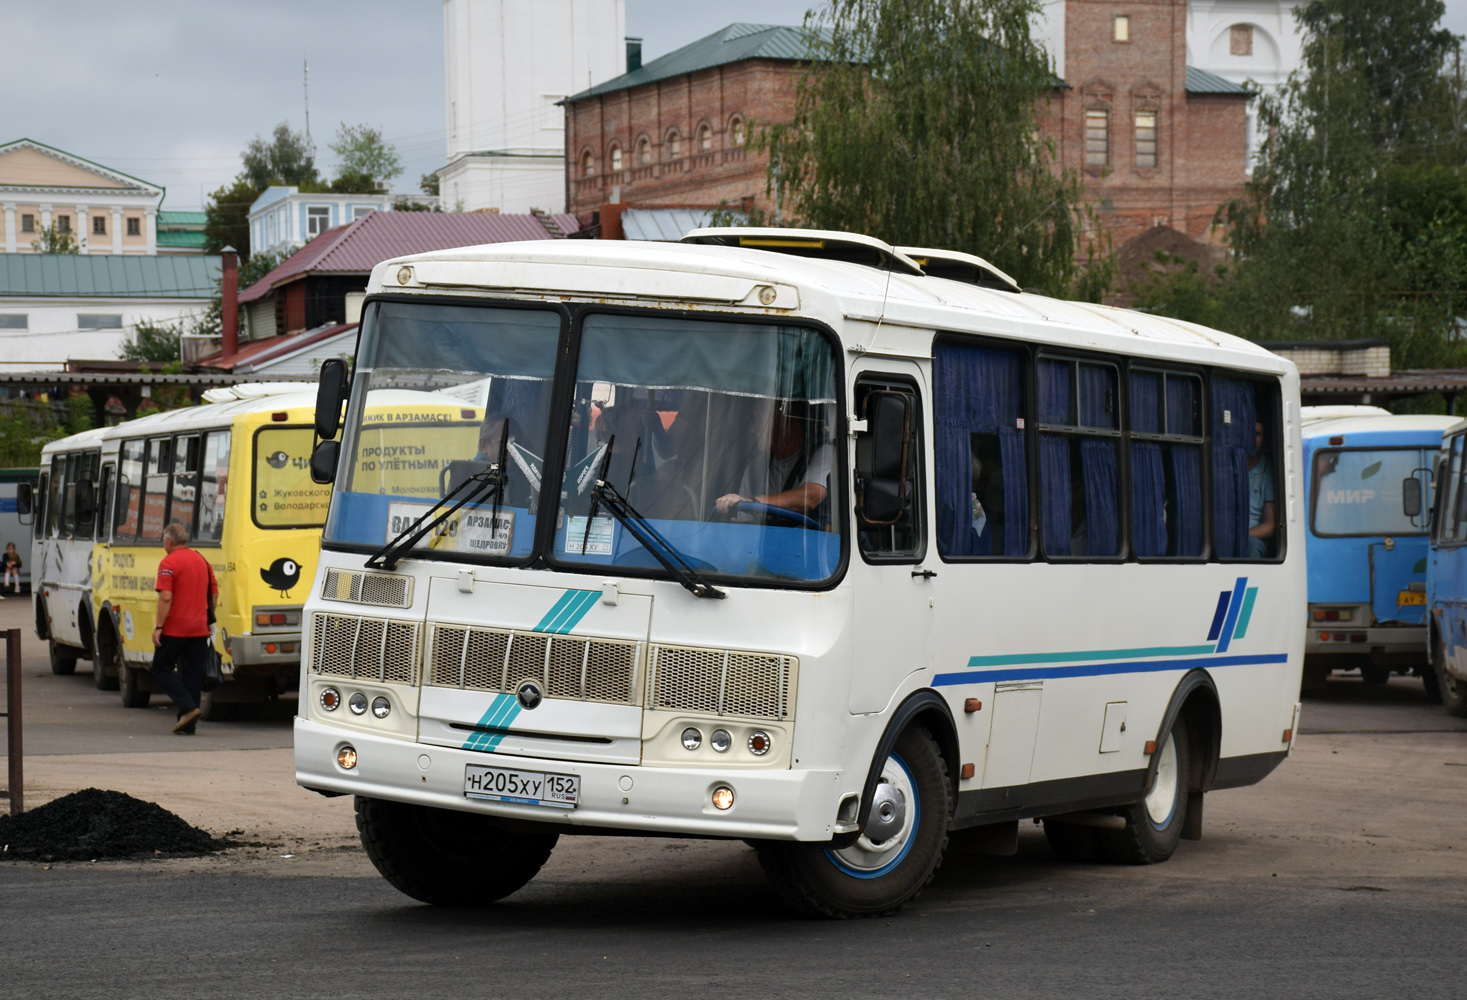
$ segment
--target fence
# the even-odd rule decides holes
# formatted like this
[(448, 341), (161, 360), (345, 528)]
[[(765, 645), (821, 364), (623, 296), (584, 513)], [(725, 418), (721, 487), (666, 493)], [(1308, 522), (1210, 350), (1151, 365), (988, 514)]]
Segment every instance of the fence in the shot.
[(7, 748), (8, 770), (8, 787), (0, 790), (0, 797), (9, 798), (11, 816), (17, 816), (24, 810), (23, 786), (23, 766), (21, 664), (21, 630), (13, 627), (4, 633), (6, 649), (6, 711), (0, 715), (6, 717), (8, 734)]

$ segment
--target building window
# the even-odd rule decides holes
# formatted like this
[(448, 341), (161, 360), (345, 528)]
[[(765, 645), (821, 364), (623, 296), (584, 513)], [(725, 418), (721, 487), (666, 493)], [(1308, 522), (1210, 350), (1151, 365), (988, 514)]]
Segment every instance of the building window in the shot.
[(1087, 166), (1106, 166), (1109, 162), (1109, 151), (1108, 136), (1109, 114), (1107, 109), (1101, 108), (1086, 109), (1085, 132), (1085, 162)]
[(622, 170), (622, 152), (619, 145), (613, 145), (610, 150), (609, 158), (610, 162), (610, 170), (614, 173)]
[(595, 172), (595, 159), (594, 154), (590, 151), (586, 151), (582, 157), (582, 170), (583, 176), (588, 178), (594, 176)]
[(1116, 15), (1114, 19), (1114, 40), (1117, 42), (1130, 42), (1130, 25), (1131, 19), (1129, 15)]
[(678, 131), (674, 130), (667, 135), (666, 143), (667, 157), (670, 159), (676, 159), (680, 157), (681, 149), (680, 135)]
[(647, 164), (651, 162), (651, 145), (648, 138), (644, 137), (639, 140), (637, 150), (637, 160), (639, 164)]
[(353, 221), (358, 220), (375, 211), (374, 206), (353, 206)]
[(1135, 113), (1135, 164), (1137, 168), (1152, 169), (1156, 168), (1158, 163), (1157, 114), (1155, 110), (1142, 110)]
[(700, 151), (707, 151), (711, 149), (712, 145), (712, 130), (709, 125), (705, 124), (700, 127), (698, 134), (698, 147)]
[(61, 233), (67, 233), (71, 232), (71, 220), (69, 215), (60, 215), (56, 217), (55, 227), (57, 231)]
[(307, 207), (307, 240), (312, 239), (330, 227), (330, 207)]
[(23, 331), (28, 329), (28, 316), (25, 314), (0, 314), (0, 330), (16, 330)]
[(92, 235), (106, 235), (106, 221), (105, 216), (97, 215), (92, 218)]
[(1251, 25), (1239, 24), (1231, 26), (1230, 49), (1230, 54), (1234, 56), (1251, 56), (1253, 52), (1253, 29)]
[(126, 219), (126, 235), (131, 236), (141, 236), (141, 219), (134, 217), (130, 217)]
[(741, 146), (745, 145), (745, 124), (742, 118), (735, 118), (731, 123), (730, 128), (732, 139), (733, 146)]
[(21, 218), (21, 231), (25, 233), (33, 233), (36, 231), (35, 218), (34, 214), (23, 214)]
[(122, 316), (115, 314), (77, 314), (77, 325), (79, 330), (99, 330), (122, 329)]

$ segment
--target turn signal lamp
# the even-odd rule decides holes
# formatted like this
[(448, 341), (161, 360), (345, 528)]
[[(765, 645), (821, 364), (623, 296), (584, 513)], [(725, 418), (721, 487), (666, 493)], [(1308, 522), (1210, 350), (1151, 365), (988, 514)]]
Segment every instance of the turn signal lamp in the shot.
[(339, 766), (345, 770), (349, 770), (354, 769), (357, 763), (357, 753), (353, 747), (349, 746), (343, 746), (338, 750), (337, 757), (337, 762)]
[(327, 711), (334, 711), (339, 707), (341, 700), (339, 691), (333, 687), (326, 687), (321, 692), (319, 698), (320, 703), (323, 709)]
[(279, 411), (272, 413), (271, 418), (272, 422), (285, 422), (289, 420), (289, 414), (284, 411)]
[(715, 807), (721, 811), (726, 811), (732, 807), (734, 800), (734, 793), (732, 789), (726, 786), (719, 786), (712, 792), (712, 802)]
[(756, 731), (748, 738), (748, 748), (751, 753), (757, 756), (762, 756), (768, 753), (772, 744), (769, 734), (762, 731)]

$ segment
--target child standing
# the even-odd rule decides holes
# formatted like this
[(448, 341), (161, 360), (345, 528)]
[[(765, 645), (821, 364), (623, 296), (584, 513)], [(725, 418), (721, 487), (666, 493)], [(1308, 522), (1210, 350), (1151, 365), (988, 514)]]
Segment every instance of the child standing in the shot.
[(3, 555), (3, 567), (4, 571), (3, 582), (0, 587), (9, 585), (16, 594), (20, 593), (20, 584), (19, 573), (22, 563), (14, 542), (8, 542)]

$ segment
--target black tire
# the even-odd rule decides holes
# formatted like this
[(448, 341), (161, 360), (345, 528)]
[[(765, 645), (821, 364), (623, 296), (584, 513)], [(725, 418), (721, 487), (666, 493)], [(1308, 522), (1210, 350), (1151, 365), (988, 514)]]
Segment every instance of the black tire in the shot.
[(1372, 665), (1367, 665), (1361, 668), (1362, 682), (1367, 685), (1383, 685), (1389, 681), (1391, 671), (1388, 667)]
[(1169, 859), (1178, 845), (1184, 823), (1188, 797), (1189, 751), (1187, 732), (1184, 726), (1175, 726), (1162, 740), (1157, 753), (1162, 755), (1158, 763), (1157, 776), (1145, 800), (1116, 809), (1116, 813), (1127, 820), (1124, 830), (1101, 830), (1099, 839), (1103, 853), (1112, 861), (1138, 865), (1159, 863)]
[(200, 697), (201, 720), (207, 722), (219, 722), (231, 720), (234, 716), (235, 705), (230, 703), (221, 703), (216, 698), (216, 691), (204, 691)]
[[(786, 842), (763, 842), (758, 845), (760, 863), (781, 899), (802, 913), (838, 919), (887, 915), (916, 898), (935, 876), (948, 842), (948, 827), (953, 807), (953, 792), (945, 761), (927, 729), (915, 724), (899, 735), (882, 771), (898, 780), (879, 783), (878, 794), (897, 797), (886, 801), (900, 804), (901, 819), (898, 832), (878, 842), (868, 839), (880, 804), (874, 807), (861, 841), (839, 852)], [(877, 860), (893, 849), (898, 856), (878, 866)], [(902, 797), (902, 788), (911, 790), (911, 802)], [(901, 840), (890, 848), (885, 845), (899, 836)]]
[[(1417, 674), (1421, 677), (1427, 699), (1431, 703), (1442, 703), (1441, 690), (1434, 659), (1432, 663), (1425, 664), (1417, 668)], [(1434, 636), (1433, 643), (1438, 641)]]
[(381, 875), (398, 890), (419, 901), (439, 906), (474, 906), (490, 904), (517, 891), (532, 879), (548, 859), (558, 839), (558, 833), (507, 833), (490, 818), (479, 814), (359, 797), (355, 799), (356, 826), (366, 853)]
[(1099, 828), (1085, 826), (1046, 818), (1043, 822), (1045, 838), (1058, 858), (1064, 861), (1078, 863), (1093, 863), (1103, 859)]
[(116, 632), (108, 622), (111, 614), (104, 609), (104, 620), (96, 635), (92, 660), (94, 686), (101, 691), (116, 691), (119, 685), (120, 663), (122, 645), (116, 636)]
[(53, 639), (48, 644), (51, 671), (53, 675), (62, 676), (71, 676), (75, 671), (79, 652), (72, 647), (60, 646)]
[(1467, 681), (1456, 678), (1447, 671), (1446, 666), (1447, 651), (1440, 638), (1435, 638), (1435, 644), (1432, 668), (1441, 703), (1449, 714), (1458, 718), (1467, 717)]
[(151, 691), (143, 689), (140, 668), (131, 667), (124, 664), (120, 669), (118, 688), (123, 706), (127, 708), (144, 709), (150, 705)]

